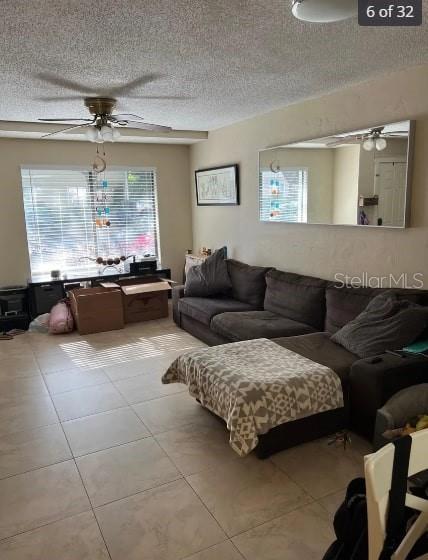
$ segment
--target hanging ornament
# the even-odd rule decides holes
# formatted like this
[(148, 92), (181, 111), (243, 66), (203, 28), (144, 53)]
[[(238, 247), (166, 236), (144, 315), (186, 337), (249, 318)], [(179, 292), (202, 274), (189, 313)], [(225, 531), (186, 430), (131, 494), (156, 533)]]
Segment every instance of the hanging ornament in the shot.
[(94, 199), (95, 203), (95, 210), (97, 217), (95, 223), (97, 227), (110, 227), (111, 223), (107, 218), (110, 214), (110, 207), (107, 206), (108, 196), (107, 190), (109, 186), (109, 183), (105, 176), (106, 162), (106, 155), (104, 145), (102, 149), (102, 157), (100, 154), (100, 149), (97, 145), (95, 159), (93, 163), (93, 169), (96, 174), (96, 181), (98, 190), (96, 190)]
[(92, 165), (93, 170), (97, 173), (102, 173), (106, 168), (106, 162), (104, 158), (103, 158), (98, 154), (97, 154)]
[(276, 174), (280, 172), (281, 170), (281, 168), (278, 160), (274, 160), (270, 163), (270, 167), (269, 165), (271, 171)]
[[(94, 197), (96, 218), (95, 223), (96, 227), (105, 228), (111, 227), (111, 221), (109, 218), (111, 212), (111, 208), (107, 204), (109, 199), (107, 190), (109, 186), (109, 182), (106, 178), (105, 173), (106, 165), (106, 155), (104, 146), (103, 145), (102, 152), (103, 157), (101, 157), (98, 146), (97, 146), (95, 159), (92, 167), (96, 174), (96, 185), (97, 189)], [(103, 259), (102, 263), (97, 264), (109, 264)], [(125, 256), (122, 260), (126, 260)], [(119, 258), (120, 263), (121, 258)]]
[(99, 147), (97, 146), (96, 150), (96, 154), (92, 167), (95, 173), (99, 174), (105, 171), (107, 165), (105, 157), (106, 155), (104, 147), (103, 148), (103, 157), (102, 158), (99, 152)]
[(276, 174), (280, 173), (281, 169), (280, 154), (281, 154), (280, 149), (276, 149), (273, 153), (273, 157), (274, 156), (269, 165), (269, 167), (272, 173)]

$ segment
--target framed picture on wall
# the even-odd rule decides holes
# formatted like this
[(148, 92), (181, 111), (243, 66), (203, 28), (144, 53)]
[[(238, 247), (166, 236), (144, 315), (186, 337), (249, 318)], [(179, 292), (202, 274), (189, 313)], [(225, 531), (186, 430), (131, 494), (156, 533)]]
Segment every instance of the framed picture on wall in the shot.
[(233, 205), (239, 205), (239, 167), (236, 163), (232, 165), (219, 167), (195, 171), (197, 205), (202, 206)]

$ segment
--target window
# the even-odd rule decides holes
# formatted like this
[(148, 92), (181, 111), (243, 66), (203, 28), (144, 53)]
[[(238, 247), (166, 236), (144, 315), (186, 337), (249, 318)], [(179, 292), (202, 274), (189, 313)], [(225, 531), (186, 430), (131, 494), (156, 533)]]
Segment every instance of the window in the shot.
[(308, 174), (307, 168), (285, 168), (276, 173), (269, 170), (262, 170), (260, 174), (260, 221), (269, 221), (307, 223), (307, 196)]
[(95, 263), (86, 258), (127, 256), (133, 254), (140, 256), (147, 254), (159, 256), (158, 243), (158, 223), (156, 189), (156, 172), (152, 169), (121, 169), (112, 167), (99, 176), (88, 169), (42, 168), (21, 168), (29, 254), (32, 274), (46, 273), (56, 269), (69, 273), (84, 274), (96, 268)]

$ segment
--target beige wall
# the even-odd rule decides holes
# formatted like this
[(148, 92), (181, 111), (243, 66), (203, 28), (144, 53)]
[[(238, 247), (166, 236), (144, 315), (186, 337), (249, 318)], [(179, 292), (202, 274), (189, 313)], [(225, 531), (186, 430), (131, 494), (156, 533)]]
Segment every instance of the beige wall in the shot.
[[(287, 270), (333, 278), (336, 272), (341, 273), (379, 275), (424, 272), (428, 286), (428, 157), (428, 105), (426, 99), (428, 88), (428, 65), (412, 68), (317, 99), (287, 107), (210, 133), (208, 140), (191, 147), (191, 171), (193, 206), (193, 245), (195, 249), (203, 245), (216, 248), (226, 243), (235, 257), (251, 263), (272, 265)], [(394, 230), (351, 227), (266, 223), (260, 223), (258, 219), (258, 150), (305, 139), (324, 137), (336, 133), (364, 128), (368, 126), (409, 119), (416, 119), (416, 149), (415, 153), (411, 228), (404, 230)], [(193, 171), (199, 168), (239, 162), (241, 175), (241, 205), (236, 207), (196, 207), (194, 191)]]
[(333, 224), (357, 224), (358, 206), (358, 185), (360, 154), (360, 145), (347, 146), (339, 147), (334, 150), (333, 177)]
[[(95, 145), (85, 142), (0, 139), (0, 286), (25, 283), (29, 275), (29, 265), (20, 173), (20, 165), (90, 165), (94, 157)], [(180, 145), (131, 144), (118, 143), (107, 146), (108, 162), (112, 165), (157, 167), (160, 240), (162, 260), (162, 265), (172, 267), (173, 278), (181, 281), (185, 249), (190, 247), (192, 243), (189, 183), (189, 147)]]

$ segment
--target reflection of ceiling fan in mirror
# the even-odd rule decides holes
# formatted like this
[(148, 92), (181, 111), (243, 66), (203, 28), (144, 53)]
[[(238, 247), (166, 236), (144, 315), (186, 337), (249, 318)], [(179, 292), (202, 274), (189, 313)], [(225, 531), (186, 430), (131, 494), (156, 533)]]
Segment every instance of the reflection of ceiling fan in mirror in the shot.
[(409, 130), (399, 130), (385, 131), (385, 126), (382, 126), (373, 128), (366, 132), (361, 132), (344, 136), (340, 138), (336, 138), (334, 142), (328, 144), (328, 147), (334, 147), (349, 144), (361, 143), (364, 150), (369, 151), (377, 150), (378, 151), (382, 151), (386, 149), (387, 145), (387, 138), (408, 138)]
[(38, 121), (45, 122), (71, 124), (68, 127), (42, 136), (44, 138), (75, 129), (86, 127), (86, 135), (89, 141), (100, 143), (107, 141), (111, 142), (120, 138), (119, 127), (136, 128), (151, 131), (170, 132), (171, 127), (145, 122), (143, 118), (134, 114), (125, 114), (115, 113), (118, 97), (123, 97), (135, 99), (163, 99), (174, 100), (187, 99), (182, 96), (134, 96), (129, 94), (137, 88), (152, 82), (162, 76), (155, 74), (149, 74), (131, 81), (123, 85), (103, 90), (97, 90), (82, 84), (46, 73), (42, 73), (36, 77), (55, 86), (74, 91), (76, 95), (64, 97), (43, 97), (39, 100), (50, 102), (81, 99), (90, 113), (90, 118), (43, 118)]

